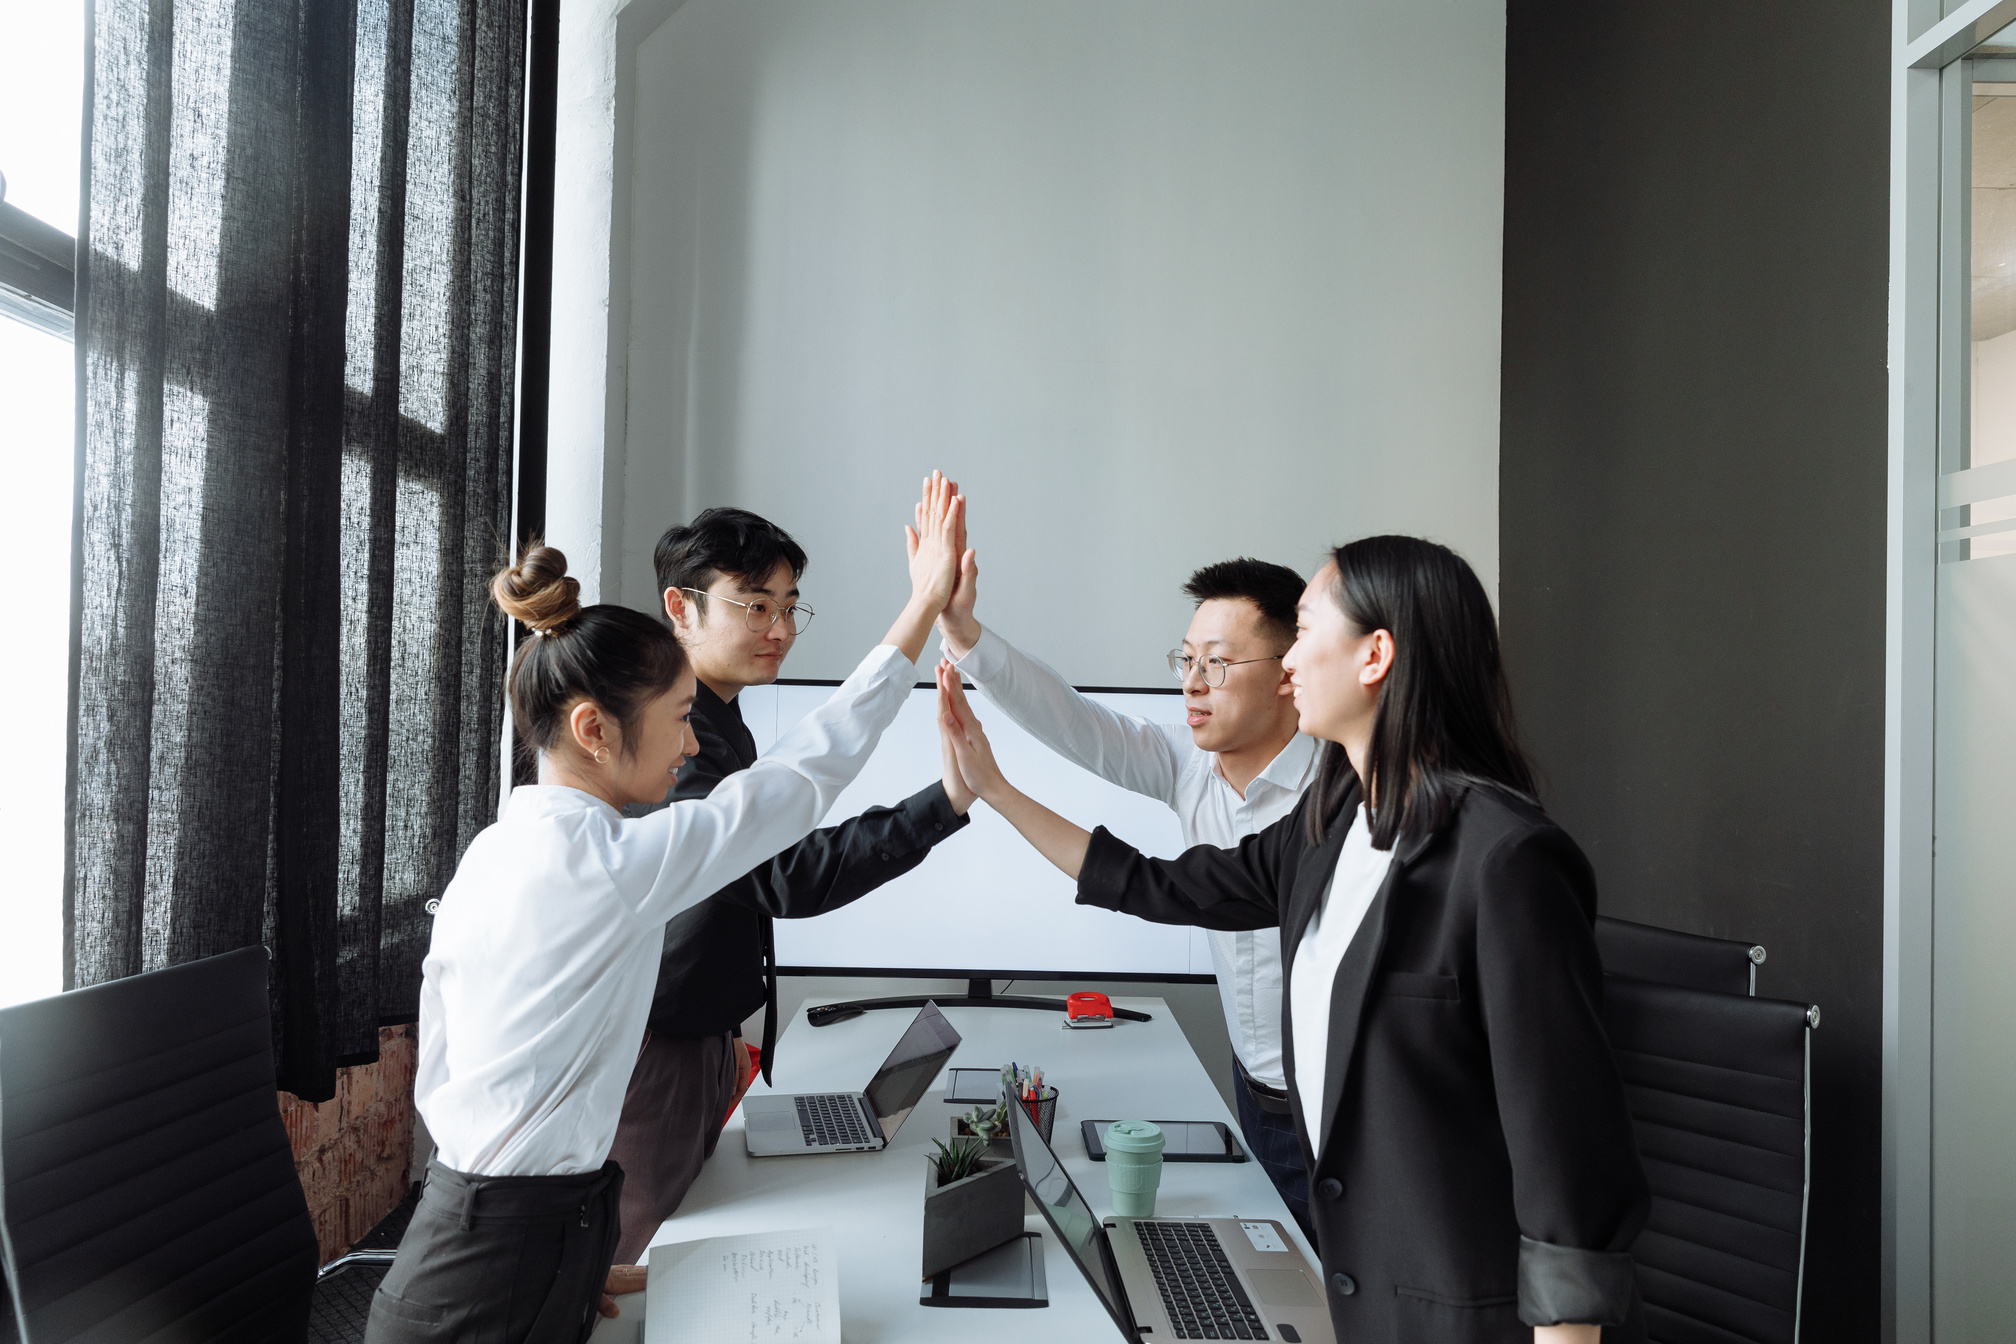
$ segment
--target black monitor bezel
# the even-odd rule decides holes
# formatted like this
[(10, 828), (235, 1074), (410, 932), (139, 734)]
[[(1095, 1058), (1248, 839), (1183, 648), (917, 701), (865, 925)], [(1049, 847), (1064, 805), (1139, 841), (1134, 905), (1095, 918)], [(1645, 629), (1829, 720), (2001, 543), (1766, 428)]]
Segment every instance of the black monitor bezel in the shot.
[[(1109, 1239), (1104, 1219), (1093, 1212), (1094, 1237), (1105, 1270), (1119, 1298), (1117, 1308), (1093, 1285), (1069, 1239), (1056, 1222), (1045, 1199), (1036, 1190), (1028, 1175), (1028, 1162), (1024, 1150), (1024, 1135), (1033, 1123), (1019, 1105), (1010, 1104), (1009, 1134), (1019, 1177), (1067, 1256), (1072, 1259), (1125, 1338), (1131, 1341), (1139, 1341), (1139, 1326), (1132, 1316), (1132, 1306)], [(1054, 1150), (1037, 1132), (1034, 1139), (1043, 1145), (1073, 1193), (1090, 1213), (1092, 1208)]]
[[(779, 976), (834, 978), (929, 979), (967, 980), (1137, 983), (1152, 984), (1216, 984), (1215, 974), (1102, 971), (1095, 969), (1056, 970), (1003, 967), (870, 967), (779, 965), (774, 969)], [(1136, 694), (1182, 696), (1181, 687), (1096, 686), (1089, 685), (1072, 688), (1085, 693)], [(780, 677), (768, 685), (835, 688), (844, 683), (834, 679)], [(934, 689), (935, 682), (918, 681), (912, 689)]]

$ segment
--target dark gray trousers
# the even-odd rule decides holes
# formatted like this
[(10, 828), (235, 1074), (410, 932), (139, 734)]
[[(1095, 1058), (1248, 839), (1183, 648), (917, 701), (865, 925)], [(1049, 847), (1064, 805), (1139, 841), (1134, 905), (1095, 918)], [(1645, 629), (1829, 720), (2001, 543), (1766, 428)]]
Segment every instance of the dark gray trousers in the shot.
[(430, 1162), (424, 1192), (392, 1266), (374, 1296), (365, 1334), (366, 1344), (579, 1344), (592, 1331), (617, 1240), (623, 1172), (613, 1160), (597, 1172), (574, 1176), (476, 1178)]
[(675, 1212), (718, 1141), (735, 1088), (740, 1041), (727, 1034), (690, 1041), (649, 1033), (635, 1063), (610, 1156), (626, 1173), (621, 1204), (622, 1232), (614, 1263), (637, 1264), (662, 1223)]

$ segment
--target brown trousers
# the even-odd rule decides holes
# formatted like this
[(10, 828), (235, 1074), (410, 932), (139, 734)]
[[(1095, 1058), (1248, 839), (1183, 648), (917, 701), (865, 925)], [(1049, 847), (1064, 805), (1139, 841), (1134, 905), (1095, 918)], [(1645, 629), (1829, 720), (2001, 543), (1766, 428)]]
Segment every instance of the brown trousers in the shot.
[(697, 1040), (673, 1039), (648, 1033), (629, 1082), (610, 1158), (624, 1170), (620, 1210), (621, 1232), (613, 1259), (616, 1264), (636, 1264), (663, 1222), (675, 1212), (718, 1141), (737, 1082), (739, 1043), (731, 1033)]

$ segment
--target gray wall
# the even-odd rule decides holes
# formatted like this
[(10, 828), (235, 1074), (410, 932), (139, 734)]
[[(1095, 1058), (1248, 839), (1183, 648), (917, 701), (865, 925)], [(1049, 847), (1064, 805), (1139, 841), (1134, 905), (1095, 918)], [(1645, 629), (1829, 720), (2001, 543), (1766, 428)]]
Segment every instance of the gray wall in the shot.
[(1594, 859), (1606, 914), (1766, 944), (1760, 993), (1821, 1004), (1825, 1021), (1814, 1037), (1813, 1176), (1804, 1338), (1832, 1343), (1878, 1338), (1879, 1073), (1886, 385), (1888, 12), (1881, 0), (1796, 0), (1766, 5), (1516, 0), (1508, 8), (1507, 189), (1503, 395), (1501, 602), (1507, 655), (1525, 735), (1546, 775), (1545, 802)]
[(620, 533), (621, 602), (655, 607), (650, 550), (663, 527), (716, 503), (752, 507), (794, 531), (813, 557), (805, 594), (819, 613), (787, 669), (792, 676), (842, 676), (881, 634), (906, 593), (899, 531), (925, 471), (942, 466), (971, 490), (987, 620), (1085, 685), (1157, 685), (1190, 612), (1177, 587), (1198, 564), (1250, 552), (1311, 572), (1330, 543), (1373, 530), (1422, 531), (1457, 547), (1496, 585), (1503, 0), (1258, 0), (1232, 7), (1206, 0), (849, 0), (848, 4), (690, 0), (636, 44), (620, 310), (628, 315), (626, 415), (610, 436), (623, 501), (603, 536)]

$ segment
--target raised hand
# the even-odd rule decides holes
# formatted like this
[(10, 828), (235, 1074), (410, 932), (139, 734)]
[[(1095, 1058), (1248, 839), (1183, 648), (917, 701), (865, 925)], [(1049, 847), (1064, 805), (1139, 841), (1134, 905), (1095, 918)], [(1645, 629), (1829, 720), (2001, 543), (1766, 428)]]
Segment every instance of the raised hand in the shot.
[(967, 701), (957, 670), (949, 661), (941, 660), (937, 668), (941, 737), (944, 748), (950, 753), (967, 791), (996, 804), (1010, 789), (995, 760), (991, 745)]
[(962, 554), (957, 585), (943, 612), (938, 618), (938, 626), (947, 648), (956, 657), (963, 658), (978, 642), (984, 630), (973, 614), (977, 599), (978, 569), (976, 551), (967, 548)]
[(964, 546), (964, 498), (958, 494), (957, 484), (935, 471), (924, 481), (922, 499), (914, 508), (915, 524), (905, 529), (913, 596), (931, 600), (934, 616), (950, 599), (958, 581), (960, 556)]
[(1008, 783), (999, 770), (992, 748), (966, 700), (956, 668), (942, 659), (936, 671), (940, 695), (939, 722), (944, 750), (950, 754), (967, 789), (989, 804), (1043, 855), (1069, 877), (1078, 878), (1091, 838), (1084, 829), (1035, 802)]
[(882, 642), (897, 647), (913, 664), (920, 656), (934, 620), (943, 609), (956, 585), (963, 530), (964, 499), (958, 495), (956, 484), (935, 471), (924, 481), (923, 498), (914, 510), (915, 526), (904, 527), (912, 592), (910, 600)]
[[(942, 784), (954, 813), (963, 816), (968, 812), (978, 796), (967, 784), (959, 768), (958, 761), (951, 739), (944, 727), (944, 704), (941, 693), (940, 717), (941, 724)], [(940, 662), (941, 671), (946, 665)]]

